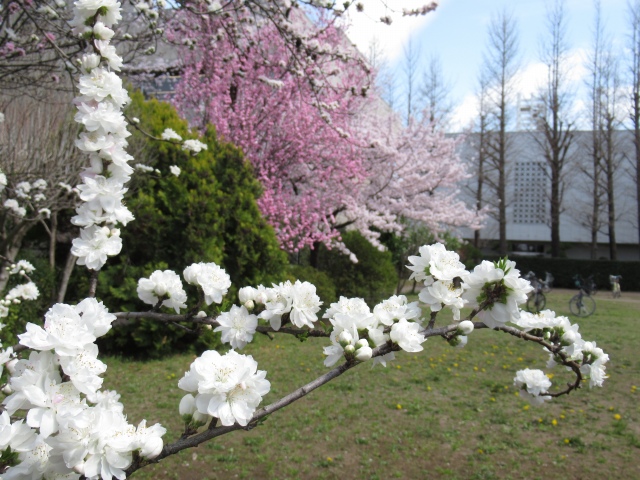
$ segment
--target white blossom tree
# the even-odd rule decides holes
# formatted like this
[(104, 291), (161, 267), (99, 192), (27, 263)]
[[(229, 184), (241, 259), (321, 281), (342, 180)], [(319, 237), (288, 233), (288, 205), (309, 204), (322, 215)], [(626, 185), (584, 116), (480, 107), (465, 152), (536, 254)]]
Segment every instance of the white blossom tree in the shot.
[[(268, 415), (283, 408), (362, 363), (385, 364), (394, 360), (394, 352), (420, 353), (428, 337), (441, 336), (453, 345), (464, 346), (475, 329), (487, 327), (542, 346), (550, 357), (549, 368), (557, 364), (569, 369), (574, 378), (568, 385), (552, 391), (550, 379), (540, 370), (523, 369), (515, 374), (514, 383), (522, 396), (541, 404), (579, 388), (587, 376), (591, 387), (603, 385), (608, 357), (595, 343), (583, 340), (575, 324), (548, 311), (533, 315), (519, 310), (532, 288), (510, 261), (484, 262), (468, 272), (455, 253), (438, 244), (420, 247), (420, 255), (408, 257), (413, 278), (425, 285), (418, 298), (432, 313), (424, 320), (417, 302), (409, 303), (404, 296), (393, 296), (371, 309), (361, 298), (342, 298), (323, 312), (314, 285), (300, 281), (239, 289), (238, 304), (217, 316), (210, 307), (221, 302), (231, 285), (228, 275), (215, 264), (197, 263), (186, 267), (181, 277), (201, 292), (191, 309), (180, 275), (170, 270), (158, 271), (138, 281), (138, 296), (152, 308), (145, 312), (110, 313), (95, 297), (98, 270), (121, 249), (120, 229), (134, 218), (122, 201), (131, 172), (127, 150), (127, 126), (121, 110), (129, 99), (117, 73), (121, 61), (107, 39), (120, 19), (120, 4), (111, 0), (79, 0), (73, 21), (94, 49), (81, 57), (76, 119), (83, 127), (76, 144), (91, 160), (77, 188), (82, 201), (72, 222), (84, 228), (72, 244), (79, 263), (92, 272), (88, 296), (76, 305), (56, 304), (45, 314), (44, 324), (29, 323), (17, 346), (0, 351), (0, 364), (7, 366), (9, 395), (2, 401), (0, 448), (3, 454), (2, 478), (122, 479), (146, 465), (235, 430), (254, 428)], [(142, 318), (214, 327), (233, 348), (224, 355), (210, 350), (196, 358), (177, 386), (186, 392), (176, 410), (185, 420), (185, 430), (179, 438), (165, 443), (165, 428), (158, 424), (147, 426), (145, 419), (136, 426), (128, 423), (118, 393), (101, 390), (106, 365), (99, 358), (95, 341), (119, 323)], [(267, 406), (259, 406), (271, 386), (266, 372), (258, 369), (258, 360), (238, 352), (258, 332), (325, 338), (325, 364), (331, 370)], [(437, 324), (439, 311), (452, 309), (454, 320), (450, 325)], [(472, 307), (471, 313), (462, 321), (460, 311), (463, 306)], [(196, 152), (202, 146), (192, 141), (184, 146)]]

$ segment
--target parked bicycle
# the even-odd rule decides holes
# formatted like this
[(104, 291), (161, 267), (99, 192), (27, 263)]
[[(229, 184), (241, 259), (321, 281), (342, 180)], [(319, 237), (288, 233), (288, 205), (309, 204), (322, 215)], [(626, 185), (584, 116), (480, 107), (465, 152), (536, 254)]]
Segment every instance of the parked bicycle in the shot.
[(620, 281), (623, 278), (619, 275), (610, 275), (609, 278), (612, 288), (612, 294), (613, 298), (618, 298), (621, 296), (621, 292)]
[(581, 317), (589, 316), (594, 313), (596, 306), (595, 301), (591, 296), (593, 291), (592, 288), (595, 288), (595, 283), (593, 280), (593, 276), (588, 277), (586, 281), (579, 275), (575, 275), (573, 278), (576, 285), (579, 289), (579, 293), (569, 300), (569, 307), (572, 314)]
[(534, 272), (530, 271), (525, 277), (531, 283), (533, 290), (527, 300), (526, 307), (527, 311), (534, 313), (538, 313), (544, 309), (546, 305), (546, 298), (543, 292), (545, 284), (546, 283), (537, 278)]

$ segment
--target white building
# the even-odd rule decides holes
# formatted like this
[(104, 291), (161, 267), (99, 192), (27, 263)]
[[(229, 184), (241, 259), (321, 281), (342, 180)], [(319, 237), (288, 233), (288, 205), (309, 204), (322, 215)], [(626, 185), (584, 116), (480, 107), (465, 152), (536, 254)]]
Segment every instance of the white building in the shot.
[[(550, 220), (550, 183), (549, 170), (536, 135), (542, 134), (524, 131), (508, 133), (507, 184), (507, 239), (512, 253), (549, 256), (551, 235)], [(560, 236), (564, 255), (569, 258), (590, 259), (591, 230), (589, 220), (592, 211), (593, 183), (587, 174), (592, 168), (592, 160), (589, 154), (592, 135), (587, 131), (575, 132), (567, 167), (564, 173), (564, 191), (560, 227)], [(635, 167), (631, 163), (635, 158), (635, 149), (631, 132), (619, 130), (616, 134), (617, 160), (619, 164), (614, 177), (614, 192), (616, 215), (615, 228), (618, 260), (638, 260), (639, 247), (635, 174)], [(478, 134), (469, 134), (460, 148), (460, 157), (470, 165), (471, 176), (465, 188), (468, 204), (475, 204), (478, 176), (477, 168), (478, 146)], [(480, 232), (484, 253), (497, 253), (497, 245), (499, 238), (499, 227), (496, 219), (489, 215), (484, 228)], [(606, 195), (603, 195), (598, 238), (598, 258), (609, 258), (609, 240), (607, 228)], [(494, 214), (497, 214), (495, 193), (485, 184), (482, 204), (494, 205)], [(462, 231), (464, 239), (473, 240), (473, 231)]]

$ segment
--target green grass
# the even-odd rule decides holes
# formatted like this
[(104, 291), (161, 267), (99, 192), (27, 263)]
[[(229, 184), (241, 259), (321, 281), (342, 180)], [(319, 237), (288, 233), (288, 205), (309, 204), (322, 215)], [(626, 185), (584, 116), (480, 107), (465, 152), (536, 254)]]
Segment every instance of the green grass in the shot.
[[(515, 372), (524, 367), (545, 369), (547, 356), (539, 347), (498, 332), (483, 330), (473, 332), (465, 349), (452, 348), (440, 338), (429, 339), (419, 354), (398, 353), (397, 360), (385, 369), (364, 364), (269, 418), (263, 425), (251, 431), (239, 431), (166, 459), (135, 474), (133, 478), (164, 479), (315, 479), (360, 478), (498, 479), (595, 478), (620, 479), (640, 478), (640, 418), (639, 395), (631, 386), (640, 384), (640, 358), (636, 353), (640, 338), (640, 296), (636, 303), (615, 301), (599, 293), (595, 315), (579, 320), (582, 337), (596, 341), (611, 357), (607, 371), (611, 375), (602, 389), (577, 391), (540, 408), (530, 407), (518, 397), (512, 385)], [(162, 361), (132, 362), (109, 358), (105, 387), (119, 390), (130, 421), (162, 422), (169, 430), (164, 439), (170, 443), (180, 435), (182, 427), (177, 409), (182, 393), (176, 385), (194, 356), (173, 356)], [(322, 347), (329, 341), (310, 339), (302, 344), (294, 338), (279, 336), (273, 341), (261, 335), (243, 351), (254, 356), (273, 386), (265, 402), (270, 403), (328, 370), (323, 365)], [(547, 305), (561, 315), (568, 315), (568, 301), (573, 291), (549, 293)], [(561, 369), (555, 368), (553, 381), (555, 385), (571, 379)]]

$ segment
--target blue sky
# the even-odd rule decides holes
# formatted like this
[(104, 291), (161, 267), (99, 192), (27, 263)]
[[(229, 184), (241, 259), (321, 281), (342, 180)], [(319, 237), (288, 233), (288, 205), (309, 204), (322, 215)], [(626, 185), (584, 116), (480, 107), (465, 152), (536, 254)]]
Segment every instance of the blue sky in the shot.
[[(545, 14), (549, 0), (440, 0), (437, 10), (423, 17), (406, 19), (374, 0), (364, 1), (366, 15), (351, 14), (352, 26), (348, 34), (361, 50), (366, 51), (372, 38), (377, 37), (383, 46), (389, 64), (400, 76), (403, 59), (403, 47), (411, 37), (414, 46), (418, 46), (425, 65), (434, 53), (440, 57), (445, 77), (451, 80), (453, 87), (453, 99), (459, 106), (456, 116), (458, 125), (466, 124), (473, 116), (474, 105), (473, 98), (476, 89), (478, 73), (482, 64), (482, 56), (487, 43), (488, 27), (492, 16), (506, 8), (512, 13), (518, 23), (522, 72), (519, 84), (524, 96), (531, 94), (544, 76), (544, 68), (537, 62), (541, 37), (545, 32)], [(583, 72), (581, 62), (591, 47), (595, 10), (593, 0), (566, 0), (565, 5), (568, 26), (567, 39), (573, 58), (572, 78), (579, 98)], [(606, 32), (611, 38), (615, 51), (623, 53), (626, 46), (627, 24), (627, 0), (600, 0)], [(424, 4), (425, 0), (388, 0), (387, 4), (394, 5), (394, 8), (414, 7)], [(391, 26), (377, 24), (374, 20), (385, 14), (391, 15), (394, 20)]]

